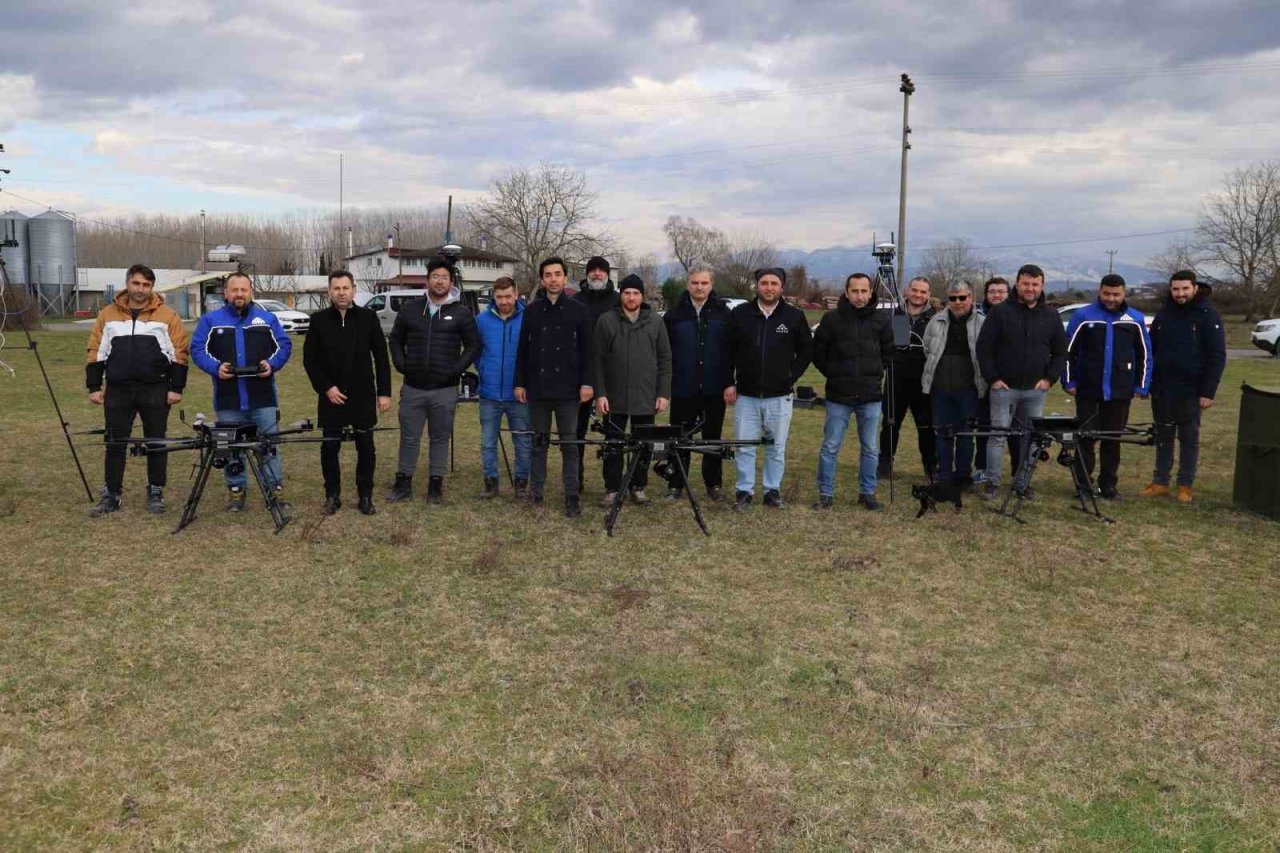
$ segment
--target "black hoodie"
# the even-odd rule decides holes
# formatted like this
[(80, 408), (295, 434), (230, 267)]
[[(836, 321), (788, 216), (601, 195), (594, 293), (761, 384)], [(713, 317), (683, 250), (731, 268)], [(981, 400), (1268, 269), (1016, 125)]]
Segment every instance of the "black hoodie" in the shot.
[(1012, 389), (1027, 390), (1033, 388), (1042, 378), (1052, 385), (1060, 376), (1066, 361), (1066, 338), (1060, 315), (1046, 300), (1043, 292), (1033, 307), (1028, 307), (1014, 296), (992, 309), (983, 323), (976, 346), (977, 354), (983, 377), (990, 384), (1001, 380)]
[(800, 309), (780, 300), (771, 315), (765, 317), (756, 298), (734, 308), (730, 316), (729, 331), (731, 359), (736, 377), (737, 393), (744, 396), (764, 398), (784, 396), (791, 393), (793, 385), (804, 373), (811, 361), (813, 347), (812, 336), (805, 315)]

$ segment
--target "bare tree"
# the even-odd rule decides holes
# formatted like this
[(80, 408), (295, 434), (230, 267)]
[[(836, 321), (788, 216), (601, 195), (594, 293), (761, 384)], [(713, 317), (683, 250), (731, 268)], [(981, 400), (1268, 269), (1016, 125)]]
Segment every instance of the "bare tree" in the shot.
[(1198, 227), (1209, 260), (1228, 270), (1236, 280), (1230, 285), (1242, 298), (1246, 306), (1245, 322), (1251, 322), (1265, 310), (1272, 313), (1280, 300), (1280, 271), (1276, 265), (1280, 255), (1280, 161), (1268, 161), (1234, 171), (1226, 176), (1222, 190), (1207, 197), (1202, 208)]
[(746, 232), (727, 237), (723, 252), (710, 260), (716, 268), (716, 282), (717, 290), (748, 299), (753, 293), (754, 273), (757, 269), (778, 266), (776, 248), (764, 236)]
[(936, 244), (925, 250), (922, 274), (930, 280), (935, 296), (944, 294), (947, 286), (955, 282), (964, 282), (977, 289), (984, 280), (990, 276), (993, 264), (974, 250), (971, 243), (963, 238), (953, 238)]
[(1173, 273), (1183, 270), (1196, 270), (1206, 259), (1205, 249), (1189, 236), (1185, 236), (1169, 243), (1164, 250), (1148, 259), (1147, 265), (1160, 273), (1167, 280)]
[(710, 262), (714, 259), (723, 257), (728, 251), (728, 242), (722, 232), (702, 225), (692, 218), (671, 215), (662, 227), (671, 245), (672, 252), (687, 274), (694, 263), (700, 260)]
[(607, 251), (614, 241), (608, 232), (592, 230), (589, 225), (595, 217), (596, 194), (589, 189), (585, 173), (566, 167), (544, 163), (535, 170), (519, 169), (493, 181), (489, 194), (468, 209), (470, 225), (476, 232), (485, 234), (495, 247), (518, 260), (517, 275), (527, 284), (534, 282), (538, 263), (546, 257), (557, 255), (572, 260)]

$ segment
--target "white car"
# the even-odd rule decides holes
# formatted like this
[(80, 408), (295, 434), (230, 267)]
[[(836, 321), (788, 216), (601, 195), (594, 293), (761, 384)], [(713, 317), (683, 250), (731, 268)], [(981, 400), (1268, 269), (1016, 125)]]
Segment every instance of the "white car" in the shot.
[(1259, 322), (1252, 331), (1251, 338), (1254, 345), (1270, 353), (1274, 357), (1280, 357), (1280, 317)]
[(259, 299), (254, 302), (275, 315), (286, 333), (304, 334), (309, 330), (310, 316), (304, 312), (293, 309), (278, 300), (266, 299)]
[[(1088, 307), (1095, 303), (1075, 303), (1063, 306), (1058, 309), (1059, 313), (1064, 329), (1068, 326), (1071, 319), (1074, 314), (1081, 309)], [(1143, 314), (1145, 328), (1149, 331), (1154, 320), (1154, 315)]]

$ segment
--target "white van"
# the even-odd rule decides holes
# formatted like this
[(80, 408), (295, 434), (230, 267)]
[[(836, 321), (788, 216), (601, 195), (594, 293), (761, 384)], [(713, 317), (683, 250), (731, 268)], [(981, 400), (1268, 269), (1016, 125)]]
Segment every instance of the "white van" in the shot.
[[(362, 306), (376, 312), (379, 318), (380, 324), (384, 332), (389, 334), (393, 327), (396, 316), (401, 307), (409, 300), (425, 297), (426, 289), (404, 289), (402, 290), (391, 290), (369, 296), (363, 302)], [(460, 292), (456, 286), (450, 296), (455, 299), (460, 298)], [(362, 304), (358, 295), (356, 304)]]

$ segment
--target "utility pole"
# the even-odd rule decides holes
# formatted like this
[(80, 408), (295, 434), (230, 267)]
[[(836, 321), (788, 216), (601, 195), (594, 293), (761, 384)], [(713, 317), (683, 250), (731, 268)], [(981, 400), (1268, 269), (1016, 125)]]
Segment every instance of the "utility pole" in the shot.
[(207, 267), (206, 263), (207, 259), (206, 242), (206, 214), (204, 209), (200, 210), (201, 226), (200, 259), (202, 276), (207, 273)]
[(906, 211), (908, 152), (912, 147), (909, 141), (911, 130), (909, 123), (909, 100), (916, 87), (907, 74), (903, 72), (899, 91), (903, 94), (903, 117), (899, 215), (897, 242), (897, 282), (902, 282), (905, 276), (906, 240)]
[(1114, 272), (1114, 257), (1118, 252), (1118, 250), (1107, 250), (1106, 252), (1109, 256), (1109, 264), (1108, 273), (1110, 274)]
[(394, 226), (396, 250), (399, 261), (399, 268), (398, 275), (403, 276), (403, 247), (401, 243), (401, 225), (397, 221)]
[[(344, 155), (340, 153), (340, 159), (339, 163), (340, 169), (340, 179), (339, 188), (340, 192), (339, 203), (340, 233), (340, 239), (345, 230), (344, 215)], [(344, 268), (346, 263), (344, 259)]]

